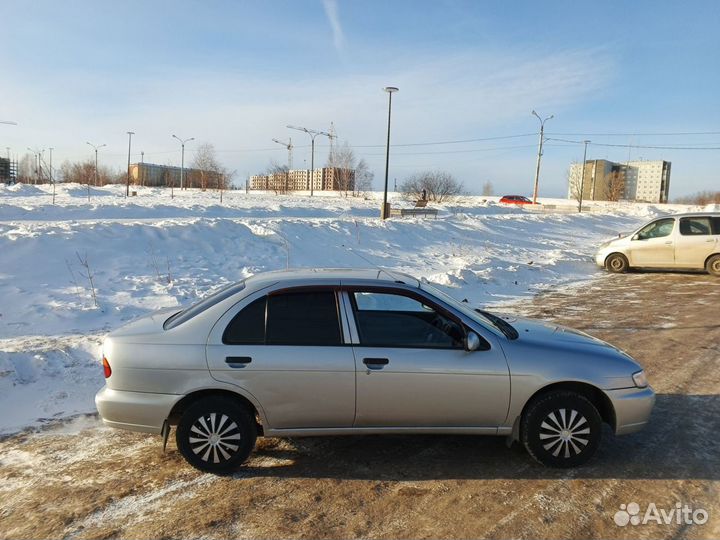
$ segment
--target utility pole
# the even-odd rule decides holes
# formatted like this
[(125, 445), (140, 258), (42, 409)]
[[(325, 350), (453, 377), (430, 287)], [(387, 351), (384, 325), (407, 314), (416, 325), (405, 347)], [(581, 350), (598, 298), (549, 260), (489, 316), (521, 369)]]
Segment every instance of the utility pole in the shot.
[(531, 114), (537, 117), (540, 121), (540, 130), (538, 151), (536, 167), (534, 186), (533, 197), (533, 204), (537, 204), (538, 189), (540, 168), (542, 153), (544, 138), (544, 125), (547, 120), (554, 118), (554, 114), (549, 116), (544, 119), (539, 116), (536, 111), (533, 110)]
[(586, 164), (587, 146), (592, 141), (587, 140), (583, 141), (584, 145), (584, 150), (582, 170), (581, 181), (580, 186), (579, 201), (578, 212), (581, 213), (582, 209), (582, 205), (584, 193), (584, 184)]
[(136, 133), (129, 131), (126, 133), (129, 135), (128, 154), (127, 178), (126, 189), (126, 197), (129, 197), (130, 177), (130, 171), (131, 149), (131, 142), (132, 136)]
[(383, 203), (381, 211), (381, 219), (384, 220), (389, 217), (388, 205), (387, 201), (388, 187), (389, 161), (390, 133), (391, 121), (392, 93), (400, 90), (396, 87), (385, 87), (384, 89), (388, 94), (389, 99), (388, 104), (388, 113), (387, 136), (386, 152), (385, 175)]
[(141, 177), (140, 182), (143, 187), (144, 185), (144, 179), (145, 175), (144, 166), (144, 151), (141, 151), (141, 165), (139, 173), (140, 173)]
[(194, 138), (182, 139), (173, 134), (172, 137), (180, 141), (181, 145), (181, 165), (180, 186), (181, 191), (184, 187), (184, 149), (186, 143), (194, 140)]
[[(106, 145), (107, 144), (95, 145), (89, 142), (85, 142), (87, 144), (94, 148), (95, 154), (95, 169), (94, 173), (95, 179), (95, 185), (97, 188), (98, 184), (98, 152), (99, 148), (105, 147)], [(89, 199), (89, 181), (88, 183), (88, 201)]]
[(50, 146), (49, 151), (49, 170), (50, 180), (52, 184), (52, 190), (53, 188), (52, 197), (52, 203), (54, 206), (55, 202), (55, 198), (56, 194), (54, 176), (53, 177), (52, 158), (52, 153), (54, 148)]
[(290, 137), (289, 142), (286, 143), (283, 141), (273, 138), (272, 141), (281, 145), (287, 148), (288, 152), (288, 168), (287, 172), (285, 176), (285, 191), (287, 194), (288, 190), (289, 173), (292, 168), (293, 159), (293, 155), (292, 151), (293, 151), (292, 139)]
[(319, 135), (328, 136), (332, 141), (332, 136), (330, 133), (309, 129), (303, 127), (299, 127), (288, 125), (287, 128), (302, 131), (310, 135), (311, 139), (311, 159), (310, 182), (310, 196), (312, 197), (314, 194), (314, 159), (315, 137)]

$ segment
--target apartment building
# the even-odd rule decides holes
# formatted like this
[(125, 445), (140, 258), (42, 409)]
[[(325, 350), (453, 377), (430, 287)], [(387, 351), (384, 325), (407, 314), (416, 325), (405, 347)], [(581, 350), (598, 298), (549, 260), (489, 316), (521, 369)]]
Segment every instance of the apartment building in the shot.
[(617, 200), (622, 199), (646, 202), (663, 203), (668, 201), (670, 178), (671, 163), (667, 161), (632, 161), (624, 163), (618, 163), (605, 160), (587, 160), (585, 164), (585, 172), (583, 181), (583, 163), (573, 163), (569, 169), (568, 198), (577, 199), (582, 184), (583, 200)]
[(317, 168), (311, 174), (311, 170), (291, 170), (287, 172), (272, 173), (267, 175), (255, 175), (250, 177), (250, 188), (254, 190), (295, 191), (309, 191), (311, 187), (310, 183), (312, 178), (312, 189), (316, 191), (350, 191), (354, 189), (355, 179), (355, 170), (334, 167)]

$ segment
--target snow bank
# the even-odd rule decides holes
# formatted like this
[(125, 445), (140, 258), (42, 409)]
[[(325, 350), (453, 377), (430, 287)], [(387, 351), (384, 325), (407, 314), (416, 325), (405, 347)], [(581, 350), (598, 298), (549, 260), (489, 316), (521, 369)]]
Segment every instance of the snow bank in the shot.
[[(427, 278), (450, 294), (476, 305), (495, 304), (532, 295), (543, 288), (559, 286), (591, 277), (598, 271), (591, 258), (598, 243), (665, 211), (688, 209), (653, 205), (609, 205), (584, 214), (534, 213), (497, 204), (496, 199), (472, 198), (439, 207), (439, 219), (395, 219), (379, 222), (377, 194), (367, 198), (280, 196), (226, 191), (221, 205), (219, 192), (177, 191), (174, 200), (165, 189), (138, 188), (139, 196), (124, 198), (124, 187), (93, 188), (89, 204), (85, 186), (57, 185), (57, 205), (51, 205), (51, 186), (0, 186), (0, 406), (4, 412), (0, 421), (0, 432), (94, 410), (93, 395), (104, 384), (99, 363), (101, 338), (109, 330), (154, 310), (193, 302), (226, 283), (263, 271), (291, 267), (351, 267), (386, 266)], [(97, 298), (96, 307), (82, 259), (88, 262)], [(394, 206), (409, 204), (396, 198)]]

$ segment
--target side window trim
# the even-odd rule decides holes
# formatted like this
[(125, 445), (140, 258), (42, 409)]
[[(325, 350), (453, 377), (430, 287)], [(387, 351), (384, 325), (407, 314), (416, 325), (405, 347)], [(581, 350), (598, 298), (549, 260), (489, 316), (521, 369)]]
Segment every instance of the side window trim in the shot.
[(356, 324), (354, 313), (352, 309), (352, 305), (350, 301), (349, 294), (346, 290), (338, 291), (341, 307), (341, 312), (344, 330), (346, 328), (348, 332), (346, 335), (345, 343), (351, 345), (359, 345), (359, 335)]

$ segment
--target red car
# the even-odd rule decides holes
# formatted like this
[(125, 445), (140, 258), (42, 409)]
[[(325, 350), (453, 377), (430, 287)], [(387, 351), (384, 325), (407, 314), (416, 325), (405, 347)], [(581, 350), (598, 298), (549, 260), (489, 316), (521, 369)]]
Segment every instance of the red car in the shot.
[(499, 201), (500, 203), (521, 205), (530, 204), (541, 204), (539, 203), (534, 203), (528, 198), (523, 196), (513, 195), (504, 195)]

